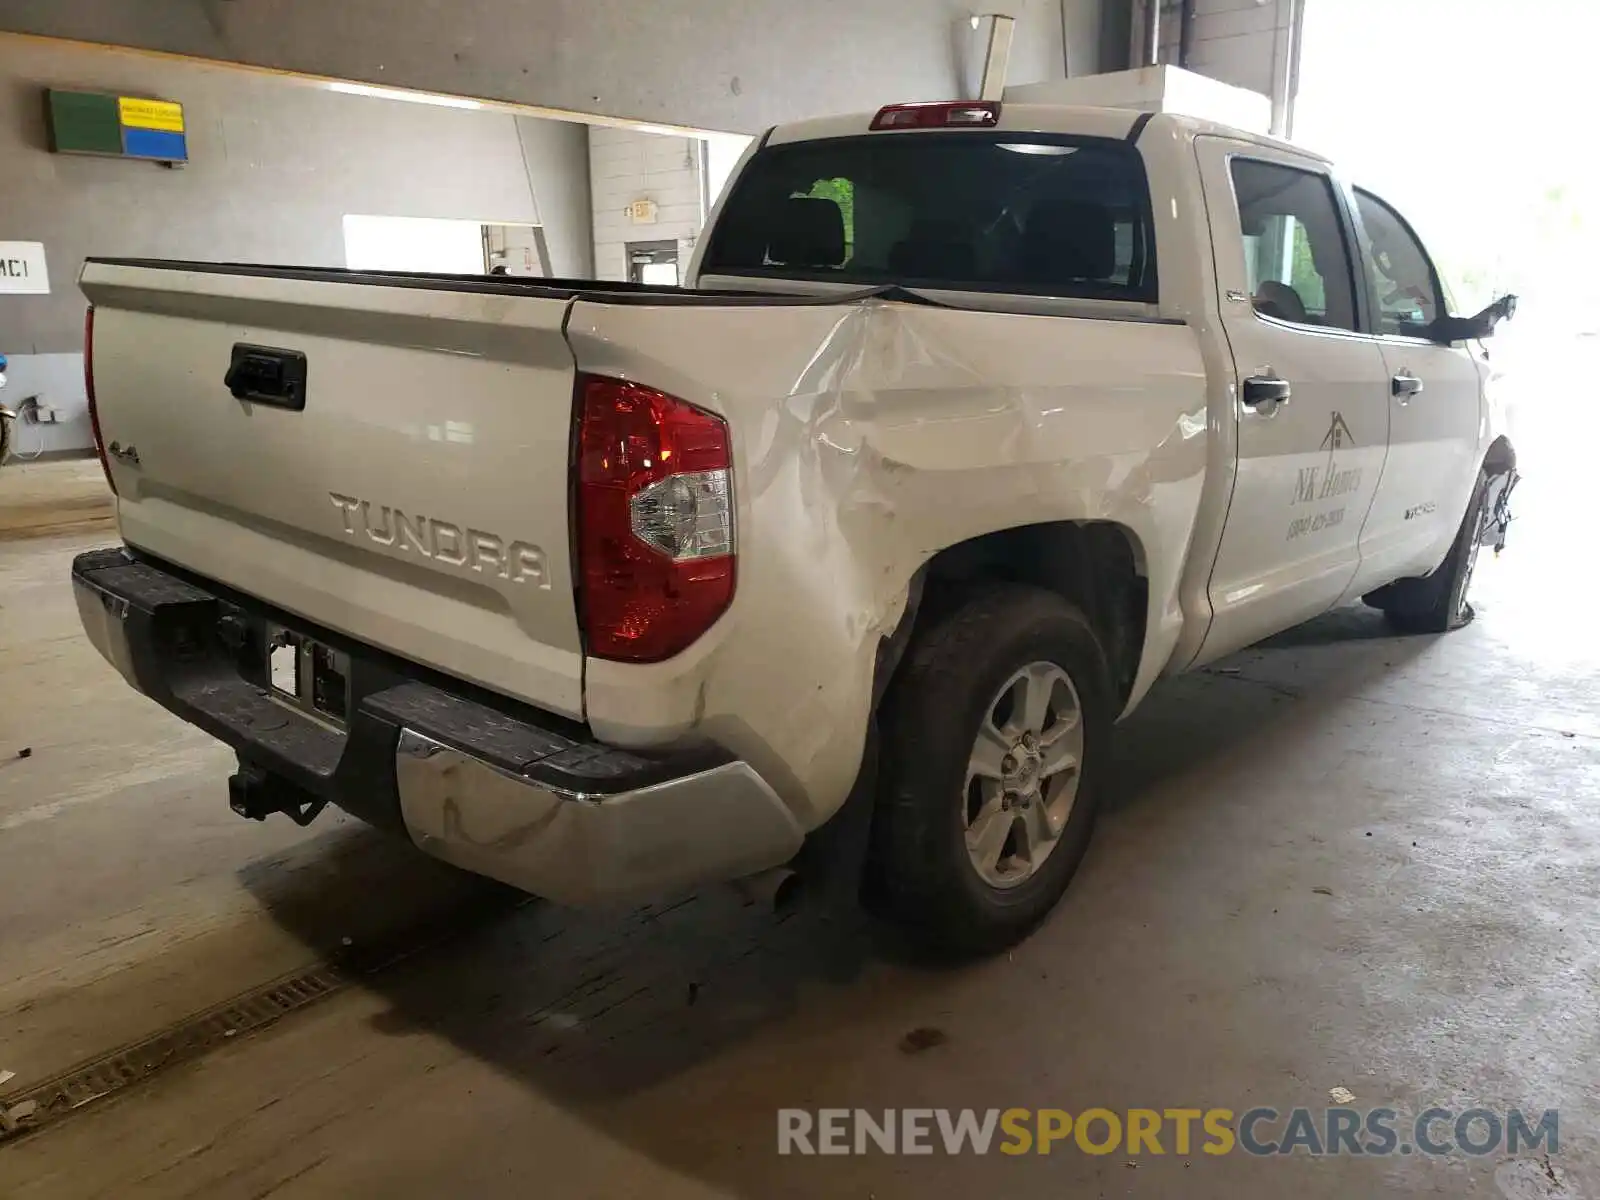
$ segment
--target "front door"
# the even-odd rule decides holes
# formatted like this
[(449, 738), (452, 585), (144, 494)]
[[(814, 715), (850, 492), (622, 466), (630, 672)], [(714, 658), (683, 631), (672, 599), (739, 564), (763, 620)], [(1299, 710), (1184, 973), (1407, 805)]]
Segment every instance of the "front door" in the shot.
[(1214, 616), (1198, 660), (1208, 661), (1326, 611), (1339, 599), (1358, 569), (1360, 532), (1383, 470), (1388, 438), (1389, 376), (1378, 344), (1359, 330), (1350, 223), (1321, 164), (1284, 151), (1207, 137), (1196, 141), (1212, 225), (1223, 326), (1234, 357), (1237, 388), (1237, 469), (1232, 498), (1208, 590)]
[(1425, 332), (1446, 309), (1438, 275), (1419, 240), (1395, 210), (1371, 194), (1360, 190), (1353, 193), (1363, 235), (1361, 242), (1375, 328), (1391, 383), (1389, 456), (1361, 542), (1362, 571), (1349, 590), (1353, 596), (1397, 577), (1429, 573), (1442, 562), (1459, 528), (1476, 479), (1481, 412), (1481, 363), (1467, 346), (1437, 345)]

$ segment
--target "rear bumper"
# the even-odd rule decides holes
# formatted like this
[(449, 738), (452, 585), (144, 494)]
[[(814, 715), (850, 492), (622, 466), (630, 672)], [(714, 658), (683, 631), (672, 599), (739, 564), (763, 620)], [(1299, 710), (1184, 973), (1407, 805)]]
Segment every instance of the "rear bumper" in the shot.
[(442, 860), (558, 902), (584, 904), (630, 901), (706, 882), (735, 878), (786, 862), (800, 847), (803, 833), (788, 809), (751, 766), (712, 748), (646, 755), (602, 745), (574, 723), (442, 680), (331, 632), (299, 625), (301, 631), (350, 655), (352, 692), (346, 730), (339, 730), (273, 698), (266, 685), (262, 640), (267, 619), (296, 629), (295, 620), (233, 593), (115, 549), (78, 556), (71, 573), (82, 624), (92, 643), (134, 688), (235, 749), (241, 760), (378, 826), (402, 830), (422, 849)]

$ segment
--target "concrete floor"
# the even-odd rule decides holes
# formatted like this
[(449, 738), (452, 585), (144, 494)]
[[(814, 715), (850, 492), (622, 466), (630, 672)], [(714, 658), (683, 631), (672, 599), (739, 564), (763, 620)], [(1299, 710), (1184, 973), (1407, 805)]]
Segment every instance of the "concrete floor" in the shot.
[(35, 460), (8, 458), (0, 471), (0, 540), (110, 530), (114, 524), (113, 499), (97, 459), (90, 457), (58, 457)]
[[(5, 1092), (344, 948), (449, 931), (443, 941), (264, 1032), (0, 1150), (0, 1195), (26, 1200), (84, 1197), (609, 1196), (696, 1197), (1144, 1196), (1318, 1198), (1387, 1195), (1600, 1198), (1600, 1008), (1600, 645), (1573, 540), (1593, 536), (1556, 484), (1582, 468), (1576, 440), (1553, 436), (1543, 479), (1530, 482), (1514, 552), (1480, 571), (1477, 623), (1446, 638), (1396, 638), (1367, 610), (1340, 611), (1206, 672), (1164, 683), (1122, 732), (1117, 792), (1079, 877), (1053, 919), (1009, 957), (953, 971), (913, 966), (859, 921), (805, 911), (776, 923), (716, 892), (632, 913), (580, 914), (509, 902), (348, 821), (326, 816), (309, 830), (236, 820), (222, 799), (229, 755), (125, 689), (78, 636), (64, 575), (71, 553), (94, 538), (0, 545), (0, 1070), (19, 1072)], [(1069, 1148), (1047, 1157), (778, 1158), (778, 1107), (1322, 1108), (1336, 1085), (1356, 1094), (1355, 1106), (1560, 1109), (1560, 1150), (1547, 1161), (1450, 1158), (1089, 1157)], [(941, 1030), (944, 1043), (908, 1054), (900, 1039), (923, 1026)]]

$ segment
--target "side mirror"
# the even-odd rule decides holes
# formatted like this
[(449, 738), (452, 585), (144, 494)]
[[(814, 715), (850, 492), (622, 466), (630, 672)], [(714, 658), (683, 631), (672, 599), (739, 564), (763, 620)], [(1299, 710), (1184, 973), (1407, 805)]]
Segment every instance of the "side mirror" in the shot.
[(1515, 314), (1519, 298), (1512, 293), (1501, 297), (1473, 316), (1465, 317), (1444, 316), (1437, 319), (1428, 331), (1432, 339), (1443, 344), (1452, 344), (1459, 341), (1481, 339), (1491, 336), (1500, 322), (1511, 319)]

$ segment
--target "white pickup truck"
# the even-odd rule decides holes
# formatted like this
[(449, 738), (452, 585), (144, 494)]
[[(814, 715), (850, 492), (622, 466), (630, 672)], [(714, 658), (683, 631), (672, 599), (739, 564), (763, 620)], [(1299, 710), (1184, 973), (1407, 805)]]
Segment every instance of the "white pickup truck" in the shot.
[(1054, 905), (1081, 860), (1104, 789), (1112, 729), (1156, 683), (1363, 596), (1408, 631), (1445, 631), (1472, 615), (1464, 597), (1480, 543), (1502, 540), (1515, 470), (1482, 341), (1513, 305), (1453, 317), (1435, 267), (1401, 215), (1302, 148), (1175, 115), (960, 101), (773, 128), (751, 149), (717, 210), (681, 288), (99, 259), (85, 266), (92, 414), (126, 545), (82, 556), (72, 571), (86, 633), (133, 686), (238, 751), (229, 797), (241, 814), (309, 820), (329, 801), (458, 866), (567, 904), (618, 901), (848, 859), (855, 828), (872, 901), (932, 946), (970, 954), (1013, 942)]

